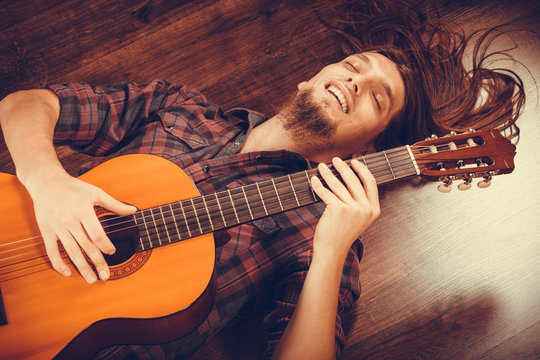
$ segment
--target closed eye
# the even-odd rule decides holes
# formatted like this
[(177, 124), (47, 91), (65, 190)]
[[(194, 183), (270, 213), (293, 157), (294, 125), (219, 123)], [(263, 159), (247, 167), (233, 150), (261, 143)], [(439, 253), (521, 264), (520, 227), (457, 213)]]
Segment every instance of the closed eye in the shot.
[(381, 111), (381, 105), (376, 95), (373, 92), (373, 97), (377, 105), (379, 111)]
[(357, 73), (359, 73), (358, 69), (351, 63), (350, 62), (346, 62), (346, 65), (353, 71)]

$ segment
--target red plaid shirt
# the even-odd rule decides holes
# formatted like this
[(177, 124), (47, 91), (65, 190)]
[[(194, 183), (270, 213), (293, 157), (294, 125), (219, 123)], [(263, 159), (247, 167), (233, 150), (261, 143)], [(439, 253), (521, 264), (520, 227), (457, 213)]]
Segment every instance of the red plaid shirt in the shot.
[[(94, 86), (85, 84), (52, 85), (46, 86), (60, 97), (61, 109), (54, 139), (55, 145), (69, 145), (77, 151), (99, 157), (82, 167), (83, 172), (112, 157), (133, 153), (155, 154), (170, 160), (182, 168), (192, 178), (202, 195), (306, 169), (311, 164), (299, 154), (287, 151), (238, 153), (249, 130), (266, 119), (262, 114), (242, 109), (234, 109), (225, 113), (217, 106), (208, 102), (203, 95), (185, 86), (177, 86), (162, 80), (156, 80), (149, 84), (121, 83), (105, 86)], [(100, 356), (114, 359), (132, 356), (142, 358), (184, 357), (192, 354), (208, 339), (215, 334), (250, 304), (266, 299), (268, 313), (264, 319), (268, 340), (266, 356), (270, 357), (292, 315), (311, 261), (313, 236), (318, 220), (324, 209), (324, 204), (317, 203), (230, 228), (215, 235), (230, 240), (216, 249), (217, 292), (213, 309), (207, 319), (194, 331), (180, 340), (155, 346), (116, 346), (103, 351)], [(344, 334), (341, 322), (342, 314), (353, 305), (360, 293), (359, 264), (362, 248), (358, 240), (350, 250), (344, 268), (339, 299), (339, 310), (336, 325), (336, 353), (344, 346)]]

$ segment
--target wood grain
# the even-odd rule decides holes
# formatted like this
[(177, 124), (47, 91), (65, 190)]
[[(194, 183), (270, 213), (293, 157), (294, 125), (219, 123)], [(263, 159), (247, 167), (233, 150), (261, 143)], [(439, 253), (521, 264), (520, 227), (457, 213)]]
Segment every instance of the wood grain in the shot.
[[(506, 48), (515, 42), (520, 46), (512, 54), (528, 68), (502, 60), (492, 65), (511, 66), (524, 80), (528, 98), (526, 108), (518, 122), (523, 133), (517, 146), (516, 169), (512, 174), (495, 178), (490, 188), (440, 194), (435, 185), (411, 182), (381, 189), (382, 216), (364, 236), (365, 250), (361, 277), (363, 292), (346, 325), (348, 341), (342, 359), (540, 359), (540, 248), (539, 161), (538, 82), (540, 78), (539, 18), (540, 7), (537, 1), (527, 0), (431, 1), (447, 22), (463, 26), (466, 31), (494, 26), (502, 22), (513, 22), (529, 30), (516, 33), (495, 45)], [(145, 82), (159, 77), (193, 86), (226, 109), (233, 106), (250, 107), (269, 114), (296, 88), (297, 83), (312, 76), (324, 65), (341, 57), (334, 40), (320, 23), (313, 7), (324, 13), (336, 2), (327, 0), (305, 1), (261, 0), (179, 1), (156, 0), (146, 1), (23, 1), (7, 0), (0, 8), (0, 97), (14, 90), (34, 87), (49, 82), (84, 81), (99, 83), (127, 80)], [(238, 320), (199, 351), (193, 359), (257, 359), (264, 351), (264, 335), (261, 330), (262, 313), (246, 311)], [(84, 158), (62, 147), (60, 154), (67, 169), (74, 174)], [(14, 173), (5, 147), (0, 147), (0, 171)]]

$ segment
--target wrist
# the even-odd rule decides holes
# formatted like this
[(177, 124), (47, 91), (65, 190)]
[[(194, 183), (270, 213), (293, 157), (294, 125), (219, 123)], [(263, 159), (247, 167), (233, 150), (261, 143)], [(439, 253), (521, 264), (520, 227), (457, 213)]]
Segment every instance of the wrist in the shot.
[(28, 170), (17, 167), (16, 170), (17, 176), (19, 180), (25, 187), (30, 194), (31, 195), (40, 191), (39, 189), (44, 186), (49, 186), (46, 184), (57, 183), (63, 178), (69, 175), (64, 169), (59, 162), (55, 163), (53, 163), (46, 165), (41, 165), (36, 167), (32, 167)]
[(341, 272), (345, 262), (347, 256), (347, 252), (341, 252), (334, 249), (328, 249), (314, 246), (312, 261), (312, 265), (320, 266), (325, 268), (328, 270), (335, 270)]

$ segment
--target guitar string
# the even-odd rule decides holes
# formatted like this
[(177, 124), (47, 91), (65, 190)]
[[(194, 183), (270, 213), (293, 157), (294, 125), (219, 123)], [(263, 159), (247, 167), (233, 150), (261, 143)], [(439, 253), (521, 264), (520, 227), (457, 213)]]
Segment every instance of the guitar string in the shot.
[[(187, 220), (191, 220), (195, 219), (191, 215), (195, 215), (195, 217), (199, 217), (196, 212), (196, 210), (193, 210), (193, 212), (188, 212), (188, 216), (185, 217), (190, 219)], [(165, 229), (168, 224), (170, 227), (170, 223), (167, 223), (166, 220), (170, 220), (172, 218), (171, 217), (162, 217), (161, 221), (165, 227)], [(176, 221), (177, 216), (171, 211), (172, 217), (175, 221)], [(156, 225), (156, 228), (160, 228), (160, 227), (155, 221), (151, 221)], [(306, 193), (310, 194), (310, 199), (311, 197), (310, 191), (306, 191)], [(37, 236), (33, 238), (35, 239), (36, 238), (40, 238), (40, 236)], [(17, 249), (11, 249), (10, 251), (19, 250)], [(151, 239), (148, 239), (149, 243), (151, 244)], [(124, 230), (122, 229), (118, 229), (117, 231)], [(148, 216), (152, 217), (152, 213)], [(242, 213), (240, 217), (244, 217)], [(251, 220), (248, 217), (247, 221)], [(214, 209), (212, 209), (212, 212), (214, 212)], [(115, 224), (113, 225), (117, 225), (119, 224)], [(289, 209), (288, 206), (287, 209)], [(145, 209), (148, 210), (150, 209)], [(212, 216), (211, 214), (210, 217)], [(123, 228), (126, 229), (128, 228)], [(25, 255), (27, 254), (22, 254)]]
[[(374, 168), (374, 164), (371, 164), (372, 168), (372, 173), (383, 171), (388, 174), (388, 170), (396, 170), (398, 167), (391, 168), (393, 167), (386, 165), (381, 166), (383, 167)], [(375, 155), (370, 157), (368, 156), (364, 157), (365, 160), (372, 159), (377, 155), (377, 160), (376, 158), (377, 163), (386, 161), (381, 158), (381, 153), (376, 153), (378, 154), (369, 154), (371, 155)], [(167, 224), (166, 220), (168, 220), (171, 218), (175, 220), (176, 221), (177, 216), (173, 214), (175, 213), (171, 210), (172, 217), (165, 217), (163, 216), (161, 221), (162, 221), (166, 229)], [(35, 239), (41, 238), (41, 236), (36, 236), (31, 238), (19, 240), (13, 242), (11, 243), (1, 245), (3, 246), (10, 245), (18, 242)], [(414, 146), (418, 149), (422, 148), (430, 150), (429, 149), (429, 147), (425, 146)], [(114, 230), (115, 231), (120, 231), (135, 227), (136, 226), (132, 226), (130, 227)], [(194, 208), (193, 213), (188, 215), (192, 216), (190, 215), (195, 215), (195, 217), (199, 217), (198, 216), (195, 209)], [(403, 158), (406, 160), (411, 160), (409, 155), (407, 153), (407, 156)], [(214, 212), (215, 208), (209, 208), (209, 212), (215, 213)], [(15, 249), (11, 249), (7, 251), (15, 251), (20, 249), (21, 248), (17, 248)], [(269, 192), (265, 192), (265, 194), (272, 193), (273, 188), (268, 191)], [(117, 224), (109, 225), (112, 226), (117, 226), (122, 223)], [(424, 161), (427, 162), (437, 161), (433, 159), (429, 161)], [(387, 154), (387, 155), (392, 153), (389, 151), (385, 153)], [(207, 218), (211, 220), (212, 214)], [(152, 217), (152, 213), (150, 210), (150, 215), (148, 216)], [(24, 254), (19, 255), (21, 256), (28, 255), (26, 254), (28, 253)], [(395, 162), (395, 157), (391, 160)], [(0, 252), (0, 254), (3, 253), (8, 252), (6, 251), (2, 252)], [(445, 151), (455, 151), (450, 149), (448, 150)], [(111, 220), (113, 219), (109, 218), (105, 220)], [(32, 246), (30, 245), (26, 245), (25, 247)], [(144, 210), (140, 212), (144, 214)], [(157, 225), (154, 220), (152, 222)], [(337, 171), (333, 170), (334, 174)], [(407, 164), (406, 164), (405, 166), (411, 166)], [(192, 218), (188, 220), (192, 220), (194, 218)], [(149, 239), (149, 242), (151, 242), (151, 239)], [(317, 170), (315, 169), (309, 169), (312, 170)], [(1, 260), (6, 260), (4, 259), (0, 259)], [(248, 191), (250, 190), (252, 189), (248, 189)], [(159, 224), (157, 227), (159, 228)], [(38, 243), (42, 243), (41, 241)], [(116, 217), (119, 218), (120, 216)], [(422, 162), (422, 160), (419, 161)], [(400, 148), (395, 148), (398, 149)], [(394, 150), (396, 149), (391, 149)], [(145, 209), (148, 210), (150, 209)]]
[[(14, 244), (14, 243), (29, 240), (41, 238), (41, 236), (36, 236), (31, 238), (20, 240), (15, 241), (11, 243), (2, 245), (3, 246)], [(189, 217), (188, 221), (193, 219), (192, 215), (196, 215), (194, 216), (199, 218), (199, 214), (198, 216), (196, 212), (194, 209), (193, 214), (189, 213), (187, 217), (185, 218)], [(131, 228), (136, 227), (134, 226), (130, 226), (132, 227), (128, 227), (115, 230), (110, 232), (111, 233), (115, 231), (120, 231)], [(215, 208), (210, 207), (208, 212), (214, 213), (214, 217), (215, 215)], [(165, 221), (170, 219), (171, 217), (162, 217), (162, 222), (166, 222)], [(177, 215), (174, 215), (173, 211), (171, 211), (172, 217), (172, 218), (176, 220)], [(16, 247), (15, 249), (11, 249), (3, 252), (5, 252), (19, 250)], [(121, 223), (117, 223), (110, 226), (117, 226), (123, 224)], [(149, 216), (145, 216), (144, 221), (146, 221), (146, 217), (152, 217), (151, 211)], [(268, 194), (268, 192), (272, 193), (272, 189), (267, 192), (264, 194)], [(144, 214), (144, 210), (140, 212)], [(211, 215), (210, 215), (209, 219), (213, 216)], [(154, 219), (151, 221), (155, 223)], [(141, 215), (141, 219), (143, 219), (142, 217)], [(111, 219), (107, 219), (105, 220), (109, 220)], [(168, 213), (168, 211), (165, 212)], [(274, 213), (273, 210), (272, 213)], [(148, 210), (150, 209), (145, 209)]]
[[(303, 187), (298, 187), (298, 183), (296, 188), (297, 195), (301, 200), (301, 205), (307, 204), (306, 199), (306, 195), (310, 202), (314, 202), (310, 188), (306, 183), (302, 183)], [(159, 221), (163, 224), (159, 224), (154, 221), (151, 221), (156, 225), (154, 229), (156, 231), (162, 230), (172, 225), (166, 220), (174, 219), (174, 221), (177, 221), (178, 216), (171, 211), (172, 216), (162, 217), (164, 218)], [(33, 245), (41, 247), (42, 254), (47, 255), (43, 251), (44, 245), (42, 241), (34, 242), (33, 244), (7, 250), (2, 252), (3, 253), (15, 251), (19, 250), (24, 247), (29, 247)], [(195, 209), (187, 212), (186, 218), (190, 223), (194, 218), (193, 216), (197, 217), (196, 211)], [(33, 255), (37, 255), (34, 253), (22, 253), (14, 256), (2, 259), (0, 260), (6, 260), (11, 259), (17, 257), (21, 257), (32, 254)], [(250, 220), (247, 216), (247, 211), (240, 211), (239, 216), (244, 219), (245, 217), (248, 221)], [(282, 179), (281, 183), (277, 182), (275, 186), (280, 186), (286, 179)], [(267, 195), (273, 191), (271, 188), (270, 190), (263, 192)], [(214, 206), (210, 212), (214, 213), (215, 217), (215, 212), (214, 210), (218, 208)], [(41, 236), (37, 236), (32, 239), (37, 239), (41, 238)], [(151, 213), (150, 215), (145, 215), (146, 218), (151, 217)], [(142, 210), (142, 213), (149, 210), (150, 209)], [(287, 204), (286, 206), (287, 210), (290, 208)], [(147, 241), (151, 244), (151, 238)], [(264, 189), (266, 190), (269, 186), (265, 186)], [(127, 227), (118, 230), (128, 229)], [(21, 242), (21, 240), (11, 243)], [(250, 190), (254, 190), (252, 189), (248, 189), (248, 194)], [(119, 224), (114, 224), (115, 227)], [(182, 235), (178, 234), (179, 238)], [(24, 260), (29, 262), (29, 259)], [(235, 200), (238, 202), (238, 199)]]
[[(387, 165), (385, 163), (386, 159), (384, 159), (380, 152), (374, 154), (370, 154), (363, 157), (366, 161), (375, 159), (376, 163), (382, 163), (382, 166), (377, 168), (374, 167), (375, 163), (374, 165), (372, 162), (370, 171), (374, 174), (380, 171), (388, 172)], [(404, 147), (399, 147), (397, 148), (391, 149), (386, 152), (387, 155), (397, 151), (402, 151)], [(410, 155), (407, 153), (399, 155), (403, 158), (397, 161), (406, 160), (406, 161), (410, 160)], [(30, 238), (21, 240), (24, 241), (34, 239), (40, 237), (38, 236)], [(116, 216), (118, 217), (113, 217), (106, 219), (110, 221), (122, 216)], [(416, 148), (423, 148), (430, 149), (424, 146), (420, 146)], [(396, 159), (395, 158), (391, 160), (395, 163)], [(392, 169), (396, 169), (395, 165)], [(437, 159), (431, 161), (437, 161)], [(357, 159), (361, 160), (361, 158)], [(350, 160), (347, 161), (350, 162)]]
[[(258, 183), (265, 188), (264, 195), (275, 194), (275, 190), (269, 186), (272, 180), (265, 180)], [(290, 189), (287, 176), (282, 177), (274, 178), (277, 186), (282, 185), (283, 183), (287, 184), (282, 188)], [(389, 174), (389, 169), (386, 163), (381, 166), (374, 169), (372, 172), (374, 175), (383, 171), (385, 174)], [(138, 213), (142, 213), (151, 209), (153, 208), (142, 210), (134, 214), (126, 216), (117, 216), (104, 219), (104, 221), (109, 221), (117, 219), (123, 217), (127, 217), (135, 215)], [(36, 236), (25, 239), (16, 240), (10, 243), (0, 245), (1, 246), (10, 245), (15, 243), (33, 239), (40, 238), (40, 236)], [(393, 170), (396, 172), (405, 171), (403, 170), (399, 170), (400, 167), (410, 167), (410, 164), (404, 164), (402, 165), (394, 166)], [(291, 174), (291, 178), (298, 177), (304, 178), (305, 175), (302, 173)], [(249, 184), (244, 186), (244, 188), (248, 188), (247, 190), (248, 194), (250, 191), (255, 192), (256, 190), (249, 187), (255, 184)], [(109, 226), (104, 226), (104, 230), (109, 227), (121, 225), (123, 223), (116, 223)], [(212, 211), (213, 212), (220, 207), (214, 206), (208, 209)], [(151, 214), (149, 215), (145, 215), (144, 221), (153, 216)], [(249, 194), (248, 198), (255, 197), (256, 199), (260, 198), (257, 196), (250, 196), (253, 194)], [(309, 169), (308, 172), (316, 172), (317, 169)], [(197, 198), (212, 196), (213, 194), (205, 195)], [(333, 169), (333, 173), (337, 175), (337, 171)], [(223, 193), (225, 191), (220, 191), (216, 193)], [(129, 220), (124, 223), (132, 223)], [(128, 228), (115, 230), (120, 231)], [(239, 195), (240, 200), (243, 195)], [(160, 206), (169, 206), (167, 204)], [(212, 202), (211, 198), (208, 202)], [(276, 182), (281, 180), (281, 183)], [(154, 209), (160, 207), (156, 206)], [(390, 175), (388, 179), (391, 179)], [(233, 194), (234, 196), (239, 194)], [(167, 209), (165, 212), (169, 212)], [(397, 162), (393, 160), (394, 163)], [(190, 199), (185, 199), (184, 201)], [(370, 165), (373, 167), (373, 164)], [(380, 161), (381, 163), (384, 161)]]

